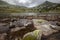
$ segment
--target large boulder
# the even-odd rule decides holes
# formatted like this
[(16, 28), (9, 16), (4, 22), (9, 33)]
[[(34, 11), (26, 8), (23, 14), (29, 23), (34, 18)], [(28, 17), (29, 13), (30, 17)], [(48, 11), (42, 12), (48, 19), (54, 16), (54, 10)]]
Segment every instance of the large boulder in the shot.
[(32, 23), (31, 22), (31, 21), (27, 19), (22, 19), (18, 20), (14, 22), (13, 21), (13, 25), (23, 27), (21, 26), (26, 26)]
[[(41, 19), (33, 19), (33, 21), (35, 28), (43, 31), (43, 35), (47, 36), (53, 33), (59, 31), (57, 30), (53, 29), (58, 27), (56, 26), (51, 24), (49, 21)], [(52, 28), (51, 29), (51, 27), (52, 27)]]
[(8, 25), (4, 23), (0, 23), (0, 33), (5, 33), (9, 30), (9, 26)]

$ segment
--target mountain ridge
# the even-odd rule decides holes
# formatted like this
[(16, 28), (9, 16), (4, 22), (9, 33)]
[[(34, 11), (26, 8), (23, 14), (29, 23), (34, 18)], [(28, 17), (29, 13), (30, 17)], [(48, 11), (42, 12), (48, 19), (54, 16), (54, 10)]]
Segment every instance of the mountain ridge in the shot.
[[(37, 10), (37, 12), (44, 12), (47, 11), (48, 12), (48, 11), (54, 10), (55, 11), (55, 10), (59, 10), (60, 11), (60, 8), (57, 8), (60, 7), (60, 4), (57, 3), (52, 3), (53, 2), (45, 1), (44, 3), (41, 4), (42, 4), (32, 8), (27, 8), (23, 6), (11, 5), (5, 2), (0, 0), (0, 4), (2, 6), (2, 5), (6, 5), (7, 7), (6, 8), (8, 7), (8, 9), (6, 9), (5, 8), (4, 9), (0, 7), (1, 10), (7, 10), (7, 11), (9, 10), (9, 11), (15, 12), (16, 10), (17, 12), (21, 12), (22, 9), (22, 13), (23, 11), (32, 12), (32, 11), (35, 12)], [(33, 10), (34, 9), (34, 10)]]

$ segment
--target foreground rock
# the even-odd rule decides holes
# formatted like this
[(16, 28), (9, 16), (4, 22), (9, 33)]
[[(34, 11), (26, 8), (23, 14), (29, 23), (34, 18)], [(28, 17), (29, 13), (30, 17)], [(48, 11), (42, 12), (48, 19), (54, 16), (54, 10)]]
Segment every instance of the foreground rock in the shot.
[[(45, 20), (39, 19), (33, 19), (33, 21), (34, 25), (37, 29), (42, 30), (44, 35), (47, 36), (55, 32), (57, 32), (57, 30), (51, 28), (52, 24), (49, 22)], [(56, 26), (52, 25), (55, 27), (58, 27)]]

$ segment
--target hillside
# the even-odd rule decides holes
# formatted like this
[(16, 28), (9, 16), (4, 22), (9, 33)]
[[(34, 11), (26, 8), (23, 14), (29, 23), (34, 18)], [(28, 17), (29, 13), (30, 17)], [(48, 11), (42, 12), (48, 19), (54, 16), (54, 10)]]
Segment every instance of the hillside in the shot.
[[(0, 0), (0, 12), (5, 13), (17, 13), (28, 12), (60, 12), (60, 4), (54, 3), (47, 1), (46, 1), (42, 4), (33, 8), (27, 8), (22, 6), (12, 5)], [(4, 5), (5, 5), (5, 6), (4, 7)], [(52, 10), (53, 10), (54, 11), (52, 11)]]
[(0, 0), (0, 5), (9, 5), (9, 4), (5, 2)]
[(42, 12), (47, 11), (48, 12), (53, 10), (54, 11), (58, 11), (59, 13), (60, 9), (60, 4), (56, 3), (48, 2), (50, 1), (45, 1), (44, 3), (34, 8), (40, 9)]

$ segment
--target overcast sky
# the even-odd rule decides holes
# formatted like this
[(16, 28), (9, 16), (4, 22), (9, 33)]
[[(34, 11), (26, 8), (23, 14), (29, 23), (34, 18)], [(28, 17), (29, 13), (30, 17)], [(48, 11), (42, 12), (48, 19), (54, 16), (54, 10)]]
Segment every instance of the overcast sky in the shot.
[(56, 3), (60, 3), (60, 0), (48, 0), (48, 1)]
[[(46, 0), (1, 0), (6, 2), (7, 2), (7, 3), (15, 5), (24, 6), (29, 8), (37, 6), (41, 4), (46, 1)], [(47, 0), (48, 1), (55, 3), (60, 3), (60, 0)]]

